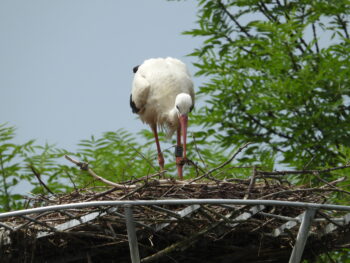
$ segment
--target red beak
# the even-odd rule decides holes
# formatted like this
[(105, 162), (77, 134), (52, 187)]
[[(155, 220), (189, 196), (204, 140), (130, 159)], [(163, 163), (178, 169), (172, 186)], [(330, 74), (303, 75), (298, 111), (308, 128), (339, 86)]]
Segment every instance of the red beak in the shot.
[(180, 121), (181, 128), (181, 132), (183, 137), (183, 158), (186, 159), (186, 146), (187, 132), (188, 120), (188, 116), (186, 115), (180, 115), (179, 119)]

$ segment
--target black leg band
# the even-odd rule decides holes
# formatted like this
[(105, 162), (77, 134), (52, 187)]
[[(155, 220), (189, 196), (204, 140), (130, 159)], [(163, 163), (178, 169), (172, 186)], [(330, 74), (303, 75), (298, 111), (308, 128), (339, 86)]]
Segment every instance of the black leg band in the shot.
[(181, 146), (175, 146), (175, 156), (178, 157), (182, 157), (183, 155), (183, 147)]

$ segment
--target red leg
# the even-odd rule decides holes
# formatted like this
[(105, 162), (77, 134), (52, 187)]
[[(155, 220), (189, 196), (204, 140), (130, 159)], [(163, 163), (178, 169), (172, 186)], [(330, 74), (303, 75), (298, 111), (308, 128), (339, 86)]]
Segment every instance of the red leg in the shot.
[(152, 132), (153, 131), (156, 143), (158, 155), (158, 160), (161, 172), (162, 171), (164, 170), (164, 159), (163, 155), (161, 151), (158, 135), (157, 130), (157, 126), (155, 125), (150, 127), (152, 128)]
[(184, 166), (182, 152), (181, 137), (181, 128), (180, 124), (177, 130), (177, 143), (176, 147), (177, 147), (175, 151), (176, 158), (176, 162), (179, 179), (182, 180), (183, 178), (183, 164)]

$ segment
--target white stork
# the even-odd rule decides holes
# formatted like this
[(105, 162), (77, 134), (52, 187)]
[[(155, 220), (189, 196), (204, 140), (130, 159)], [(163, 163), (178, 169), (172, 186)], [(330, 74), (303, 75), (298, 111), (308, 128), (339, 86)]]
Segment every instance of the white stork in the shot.
[[(192, 80), (185, 64), (177, 59), (169, 57), (165, 58), (157, 58), (145, 60), (141, 65), (134, 67), (133, 71), (135, 72), (130, 100), (130, 103), (133, 113), (137, 113), (143, 122), (149, 124), (154, 134), (158, 153), (158, 160), (161, 170), (164, 170), (164, 161), (159, 142), (157, 128), (161, 128), (167, 132), (167, 138), (171, 137), (176, 130), (177, 132), (177, 145), (175, 151), (176, 161), (179, 178), (182, 179), (182, 169), (186, 159), (186, 144), (188, 115), (194, 107), (194, 92)], [(181, 133), (183, 140), (183, 148), (181, 145)]]

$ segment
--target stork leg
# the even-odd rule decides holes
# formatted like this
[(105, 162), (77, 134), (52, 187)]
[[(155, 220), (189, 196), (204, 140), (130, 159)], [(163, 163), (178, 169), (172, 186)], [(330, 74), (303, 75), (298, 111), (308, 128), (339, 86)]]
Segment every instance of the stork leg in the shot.
[(182, 180), (183, 178), (183, 167), (184, 163), (183, 156), (183, 148), (181, 144), (181, 125), (179, 125), (177, 131), (177, 143), (175, 151), (176, 161), (177, 168), (179, 179)]
[(157, 127), (156, 125), (152, 125), (151, 127), (155, 138), (156, 144), (158, 155), (158, 161), (160, 168), (161, 171), (165, 170), (164, 169), (164, 158), (162, 153), (161, 150), (158, 136)]

